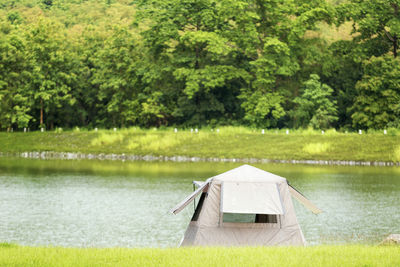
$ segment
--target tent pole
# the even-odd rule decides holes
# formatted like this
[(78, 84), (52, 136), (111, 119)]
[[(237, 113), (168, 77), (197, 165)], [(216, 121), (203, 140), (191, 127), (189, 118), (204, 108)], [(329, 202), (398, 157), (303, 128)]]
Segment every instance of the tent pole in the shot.
[[(195, 197), (193, 201), (194, 205), (194, 213), (196, 210), (196, 201)], [(193, 182), (193, 191), (195, 191), (195, 185)]]

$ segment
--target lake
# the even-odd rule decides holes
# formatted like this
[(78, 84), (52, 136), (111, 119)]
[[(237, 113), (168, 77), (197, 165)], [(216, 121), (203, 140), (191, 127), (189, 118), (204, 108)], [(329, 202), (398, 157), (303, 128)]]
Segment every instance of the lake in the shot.
[[(168, 212), (172, 207), (193, 191), (192, 181), (205, 179), (241, 165), (237, 163), (216, 163), (136, 162), (81, 160), (44, 160), (0, 157), (0, 241), (32, 246), (93, 247), (174, 247), (179, 244), (193, 211), (193, 205), (190, 205), (178, 215), (173, 215)], [(254, 166), (287, 178), (289, 182), (323, 210), (322, 214), (314, 215), (293, 199), (298, 219), (308, 244), (345, 244), (352, 243), (375, 244), (391, 233), (400, 233), (400, 167), (313, 166), (278, 164), (254, 164)]]

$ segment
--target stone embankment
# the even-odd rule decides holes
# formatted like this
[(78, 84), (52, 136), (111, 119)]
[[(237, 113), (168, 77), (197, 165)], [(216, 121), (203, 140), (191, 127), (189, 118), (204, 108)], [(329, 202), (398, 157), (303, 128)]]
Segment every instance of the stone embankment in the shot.
[(116, 154), (90, 153), (89, 154), (76, 152), (59, 152), (46, 151), (42, 152), (33, 152), (11, 153), (4, 153), (0, 152), (0, 157), (18, 157), (25, 158), (48, 159), (78, 160), (83, 159), (110, 160), (133, 161), (163, 161), (186, 162), (230, 162), (253, 163), (281, 163), (298, 164), (321, 165), (337, 165), (360, 166), (400, 166), (400, 162), (369, 161), (358, 161), (336, 160), (289, 160), (269, 159), (247, 158), (227, 158), (205, 157), (175, 156), (165, 156), (143, 155)]

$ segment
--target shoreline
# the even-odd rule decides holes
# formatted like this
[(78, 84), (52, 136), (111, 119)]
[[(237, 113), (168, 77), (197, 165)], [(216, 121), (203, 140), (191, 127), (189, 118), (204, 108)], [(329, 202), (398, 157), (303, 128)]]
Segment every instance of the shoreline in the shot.
[(268, 163), (291, 164), (320, 165), (354, 166), (400, 166), (400, 162), (374, 161), (360, 161), (338, 160), (310, 160), (270, 159), (248, 158), (228, 158), (206, 157), (194, 157), (177, 155), (175, 156), (162, 156), (146, 155), (120, 154), (91, 153), (69, 152), (41, 151), (43, 152), (35, 151), (30, 152), (0, 152), (0, 157), (13, 157), (33, 159), (41, 159), (45, 160), (50, 159), (73, 160), (82, 160), (80, 159), (93, 160), (130, 161), (154, 161), (191, 162), (228, 162), (251, 163)]

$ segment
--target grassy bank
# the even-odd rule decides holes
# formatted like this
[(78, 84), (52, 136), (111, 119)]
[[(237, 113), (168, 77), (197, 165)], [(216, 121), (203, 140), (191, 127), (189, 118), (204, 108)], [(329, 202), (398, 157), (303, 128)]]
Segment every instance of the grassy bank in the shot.
[(296, 247), (252, 248), (197, 248), (175, 249), (126, 249), (120, 248), (102, 249), (90, 248), (86, 249), (66, 248), (48, 248), (22, 247), (10, 245), (0, 245), (0, 266), (300, 266), (343, 266), (400, 266), (400, 247), (344, 246), (323, 246), (302, 248)]
[(395, 130), (389, 130), (386, 135), (382, 132), (356, 133), (341, 133), (331, 130), (323, 134), (319, 131), (306, 130), (290, 131), (288, 135), (285, 130), (269, 130), (262, 134), (260, 130), (238, 127), (223, 127), (219, 129), (203, 129), (198, 132), (187, 130), (179, 130), (175, 133), (173, 128), (144, 130), (136, 128), (117, 130), (81, 131), (83, 130), (64, 131), (32, 132), (26, 133), (18, 132), (10, 133), (0, 132), (0, 152), (7, 153), (14, 153), (36, 151), (72, 152), (91, 153), (105, 153), (164, 156), (172, 156), (176, 155), (196, 157), (241, 158), (275, 159), (280, 160), (328, 160), (379, 161), (396, 162), (400, 161), (400, 133)]

